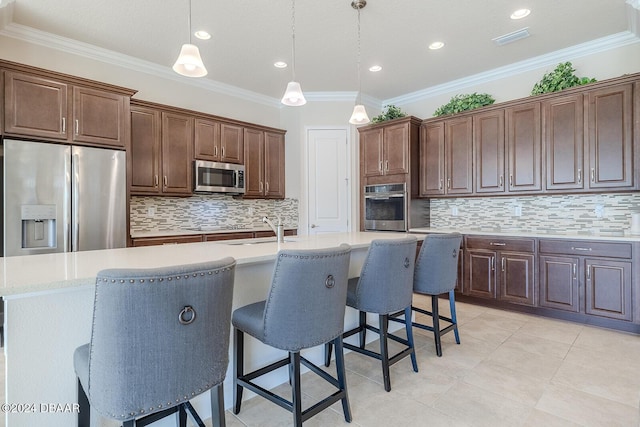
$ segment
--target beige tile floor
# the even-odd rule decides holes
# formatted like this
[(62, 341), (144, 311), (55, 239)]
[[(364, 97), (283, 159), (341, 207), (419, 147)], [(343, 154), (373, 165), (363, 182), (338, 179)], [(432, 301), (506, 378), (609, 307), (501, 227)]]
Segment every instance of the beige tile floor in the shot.
[[(402, 360), (391, 368), (392, 391), (388, 393), (383, 390), (379, 361), (352, 352), (346, 356), (348, 390), (353, 418), (352, 424), (345, 423), (339, 403), (307, 421), (305, 426), (518, 426), (640, 426), (640, 336), (561, 321), (467, 304), (457, 303), (461, 340), (461, 344), (456, 346), (452, 332), (443, 337), (443, 357), (436, 357), (432, 336), (428, 332), (415, 329), (419, 373), (412, 372), (409, 359)], [(291, 426), (291, 414), (259, 396), (243, 403), (241, 412), (237, 415), (227, 410), (226, 419), (228, 427), (253, 426)], [(311, 373), (305, 373), (302, 378), (304, 404), (310, 405), (326, 395), (332, 389)], [(290, 388), (283, 384), (275, 390), (287, 398)], [(428, 307), (428, 299), (416, 299), (418, 305)], [(442, 309), (448, 311), (448, 302), (441, 301)]]
[[(392, 391), (388, 393), (383, 390), (380, 362), (362, 355), (350, 352), (346, 357), (348, 389), (353, 418), (352, 424), (345, 423), (339, 403), (308, 420), (305, 426), (470, 426), (623, 426), (640, 426), (640, 336), (528, 315), (467, 304), (457, 303), (461, 340), (461, 344), (456, 346), (452, 332), (443, 337), (443, 357), (437, 358), (431, 334), (414, 328), (419, 369), (418, 373), (413, 372), (408, 358), (391, 367)], [(237, 415), (226, 411), (227, 427), (257, 426), (266, 427), (292, 425), (290, 413), (260, 397), (255, 397), (243, 403), (241, 412)], [(331, 387), (311, 373), (302, 376), (304, 404), (311, 405), (331, 392)], [(287, 384), (273, 390), (288, 398), (291, 392)], [(431, 302), (418, 296), (414, 302), (426, 308)], [(448, 303), (441, 300), (441, 309), (448, 314)], [(370, 347), (377, 348), (377, 340)], [(335, 372), (333, 363), (329, 372)]]

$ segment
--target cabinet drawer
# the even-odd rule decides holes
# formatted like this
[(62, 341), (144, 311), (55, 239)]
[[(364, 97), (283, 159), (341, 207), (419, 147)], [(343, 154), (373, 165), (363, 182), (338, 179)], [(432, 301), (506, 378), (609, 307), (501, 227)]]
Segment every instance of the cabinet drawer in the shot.
[(541, 239), (539, 243), (539, 251), (542, 253), (592, 256), (598, 256), (629, 259), (632, 257), (632, 243), (619, 243), (607, 242), (558, 240), (549, 240)]
[(505, 251), (530, 252), (535, 252), (535, 239), (508, 238), (496, 237), (467, 237), (465, 245), (469, 249), (481, 249)]

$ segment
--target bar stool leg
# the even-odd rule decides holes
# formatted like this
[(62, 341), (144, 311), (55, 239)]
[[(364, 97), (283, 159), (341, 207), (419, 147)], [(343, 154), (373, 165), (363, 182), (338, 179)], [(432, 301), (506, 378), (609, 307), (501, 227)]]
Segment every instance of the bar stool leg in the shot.
[(366, 339), (366, 312), (362, 311), (359, 311), (359, 325), (360, 329), (359, 336), (359, 345), (361, 349), (365, 349)]
[(234, 363), (235, 367), (234, 386), (234, 414), (238, 414), (240, 411), (243, 391), (243, 387), (237, 384), (237, 379), (242, 377), (244, 374), (243, 370), (244, 352), (244, 333), (239, 329), (235, 329), (234, 340)]
[(289, 363), (292, 368), (292, 376), (291, 380), (292, 390), (292, 402), (293, 422), (295, 427), (302, 427), (302, 406), (300, 370), (300, 352), (289, 352)]
[(389, 358), (387, 337), (388, 323), (388, 316), (384, 314), (379, 316), (380, 344), (380, 352), (382, 365), (384, 386), (385, 389), (388, 393), (391, 389), (390, 381), (389, 362)]
[(213, 427), (225, 427), (226, 424), (225, 420), (224, 397), (224, 388), (222, 383), (212, 388), (210, 392), (211, 396), (212, 422)]
[(78, 427), (90, 427), (90, 404), (87, 396), (81, 384), (79, 378), (77, 381), (77, 394), (79, 406), (78, 419)]
[(342, 336), (338, 336), (334, 341), (336, 349), (336, 366), (339, 389), (345, 393), (342, 399), (342, 404), (345, 421), (349, 423), (352, 421), (351, 411), (348, 398), (346, 382), (346, 376), (343, 345), (342, 340)]
[(460, 341), (458, 329), (456, 312), (455, 303), (455, 293), (452, 289), (449, 293), (449, 300), (452, 323), (454, 324), (454, 333), (455, 339), (457, 344), (460, 344)]
[(331, 342), (327, 342), (324, 346), (325, 366), (328, 367), (330, 366), (330, 363), (332, 351), (332, 347), (333, 347)]
[(412, 350), (411, 354), (410, 354), (412, 365), (414, 372), (418, 372), (418, 368), (416, 356), (415, 352), (415, 348), (412, 330), (412, 323), (411, 318), (412, 310), (411, 306), (404, 309), (405, 325), (407, 339), (409, 346)]
[(435, 341), (436, 351), (438, 357), (442, 357), (442, 351), (441, 340), (439, 316), (438, 305), (438, 295), (431, 295), (432, 303), (432, 309), (433, 329)]

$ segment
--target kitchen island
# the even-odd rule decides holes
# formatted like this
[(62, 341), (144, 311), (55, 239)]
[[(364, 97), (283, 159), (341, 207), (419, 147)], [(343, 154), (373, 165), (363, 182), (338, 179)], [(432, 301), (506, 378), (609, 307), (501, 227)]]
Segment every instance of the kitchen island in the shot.
[[(16, 257), (0, 258), (0, 293), (5, 301), (5, 402), (10, 410), (5, 412), (5, 424), (12, 427), (55, 426), (66, 427), (75, 425), (76, 381), (72, 360), (75, 348), (90, 341), (95, 276), (99, 271), (106, 268), (148, 268), (202, 262), (230, 256), (237, 260), (233, 301), (233, 309), (264, 299), (267, 295), (277, 251), (281, 249), (315, 249), (331, 247), (347, 242), (352, 248), (349, 276), (358, 277), (371, 240), (403, 237), (403, 233), (357, 232), (290, 237), (283, 243), (277, 243), (270, 239), (257, 239), (246, 241), (209, 242)], [(245, 369), (250, 370), (282, 357), (282, 352), (252, 340), (245, 345)], [(210, 417), (209, 396), (205, 393), (191, 401), (204, 419)], [(225, 382), (225, 407), (230, 407), (232, 398), (232, 361), (230, 347), (230, 361)], [(284, 369), (265, 378), (264, 386), (272, 387), (288, 380)], [(322, 346), (304, 352), (306, 357), (318, 363), (322, 361)], [(348, 308), (345, 317), (345, 328), (356, 326), (358, 313)], [(170, 417), (157, 425), (174, 425), (174, 418)], [(105, 419), (96, 425), (114, 425)]]

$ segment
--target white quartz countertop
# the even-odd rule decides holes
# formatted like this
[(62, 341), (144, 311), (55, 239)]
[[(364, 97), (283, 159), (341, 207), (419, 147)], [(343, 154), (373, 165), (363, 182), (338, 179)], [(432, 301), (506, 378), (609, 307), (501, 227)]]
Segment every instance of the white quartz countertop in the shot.
[(53, 254), (22, 256), (0, 258), (0, 296), (12, 298), (39, 293), (55, 292), (82, 286), (93, 286), (98, 271), (108, 268), (149, 268), (202, 262), (219, 259), (229, 256), (235, 258), (238, 265), (273, 261), (279, 249), (317, 249), (337, 246), (343, 242), (355, 248), (368, 247), (373, 239), (400, 238), (408, 234), (393, 232), (354, 232), (352, 233), (333, 233), (316, 235), (287, 237), (287, 241), (279, 244), (271, 238), (235, 241), (207, 242), (141, 247)]
[(504, 231), (479, 230), (465, 229), (431, 228), (427, 227), (425, 228), (413, 228), (408, 231), (411, 233), (421, 233), (425, 234), (432, 233), (443, 233), (458, 232), (464, 235), (502, 236), (507, 237), (521, 237), (544, 238), (570, 239), (579, 240), (597, 240), (608, 241), (631, 242), (640, 242), (640, 235), (632, 235), (627, 231), (621, 232), (579, 233), (539, 232), (531, 232), (514, 230)]

